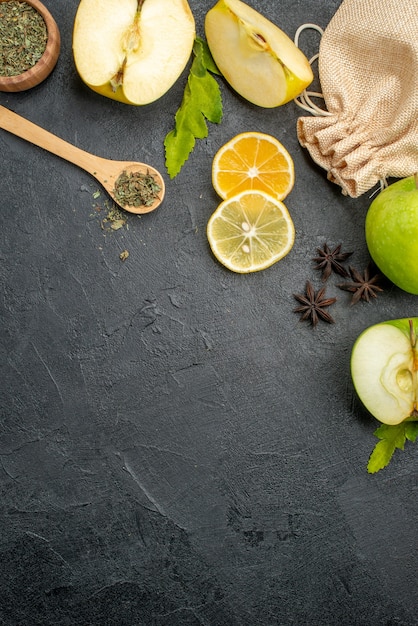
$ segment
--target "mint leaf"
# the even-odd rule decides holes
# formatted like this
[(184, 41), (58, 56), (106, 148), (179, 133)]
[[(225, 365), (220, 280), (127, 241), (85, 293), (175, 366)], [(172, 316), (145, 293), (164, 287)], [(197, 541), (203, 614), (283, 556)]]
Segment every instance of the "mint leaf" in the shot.
[(368, 473), (373, 474), (386, 467), (389, 463), (396, 449), (403, 450), (406, 440), (414, 442), (418, 435), (418, 422), (414, 421), (405, 421), (397, 425), (392, 425), (382, 424), (375, 430), (374, 435), (381, 440), (376, 445), (370, 456), (367, 467)]
[(406, 439), (414, 443), (418, 435), (418, 421), (410, 421), (405, 423), (405, 433)]
[(195, 46), (201, 46), (201, 62), (204, 68), (212, 73), (216, 74), (220, 76), (222, 75), (215, 63), (212, 56), (208, 46), (204, 40), (198, 37), (196, 39)]
[(206, 42), (200, 38), (196, 38), (193, 48), (194, 58), (190, 70), (181, 105), (175, 115), (175, 128), (167, 134), (164, 142), (167, 171), (172, 179), (178, 174), (194, 148), (196, 139), (204, 139), (208, 134), (207, 120), (213, 123), (220, 123), (222, 119), (222, 100), (219, 85), (210, 72), (220, 74), (212, 58)]

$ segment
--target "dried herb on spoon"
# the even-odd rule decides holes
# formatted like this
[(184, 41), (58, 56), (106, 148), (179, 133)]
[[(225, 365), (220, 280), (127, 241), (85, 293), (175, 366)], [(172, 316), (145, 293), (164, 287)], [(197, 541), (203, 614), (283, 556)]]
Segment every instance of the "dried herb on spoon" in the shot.
[(161, 187), (150, 173), (136, 172), (131, 172), (123, 171), (115, 182), (114, 194), (117, 201), (121, 206), (129, 206), (138, 207), (142, 206), (149, 207), (157, 200)]

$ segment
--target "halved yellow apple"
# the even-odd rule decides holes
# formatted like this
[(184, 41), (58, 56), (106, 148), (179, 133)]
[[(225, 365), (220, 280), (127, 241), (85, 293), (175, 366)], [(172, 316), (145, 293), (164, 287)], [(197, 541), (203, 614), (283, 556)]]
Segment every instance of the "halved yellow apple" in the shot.
[(313, 74), (308, 60), (287, 34), (255, 10), (240, 0), (220, 0), (207, 12), (205, 20), (205, 31), (207, 42), (213, 57), (220, 71), (235, 91), (252, 103), (265, 108), (272, 108), (286, 103), (298, 96), (313, 80)]
[(73, 34), (73, 50), (75, 65), (82, 80), (93, 90), (105, 96), (128, 104), (143, 105), (153, 102), (166, 93), (180, 76), (190, 57), (195, 36), (195, 22), (187, 0), (81, 0), (76, 13)]

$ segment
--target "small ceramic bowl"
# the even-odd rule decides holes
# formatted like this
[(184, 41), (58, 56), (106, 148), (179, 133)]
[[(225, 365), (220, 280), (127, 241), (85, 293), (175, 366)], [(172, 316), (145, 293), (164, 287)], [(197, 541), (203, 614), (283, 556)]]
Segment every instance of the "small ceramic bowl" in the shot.
[[(60, 51), (60, 33), (57, 25), (53, 17), (44, 5), (38, 0), (21, 0), (35, 9), (42, 17), (46, 25), (48, 37), (46, 47), (42, 56), (35, 65), (20, 75), (9, 77), (0, 76), (0, 91), (7, 92), (20, 92), (31, 88), (41, 83), (53, 70), (57, 62)], [(0, 0), (0, 4), (6, 0)]]

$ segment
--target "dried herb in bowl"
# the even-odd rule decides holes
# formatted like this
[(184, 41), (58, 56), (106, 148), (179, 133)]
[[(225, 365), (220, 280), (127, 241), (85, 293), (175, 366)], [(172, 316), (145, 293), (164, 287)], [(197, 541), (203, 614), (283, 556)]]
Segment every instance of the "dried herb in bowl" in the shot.
[(33, 67), (41, 58), (45, 51), (48, 38), (47, 26), (42, 16), (34, 7), (23, 1), (7, 0), (0, 3), (0, 76), (8, 77), (17, 76)]
[(49, 76), (56, 64), (59, 56), (61, 39), (58, 26), (51, 14), (40, 0), (0, 0), (0, 92), (18, 92), (27, 90), (38, 85)]

